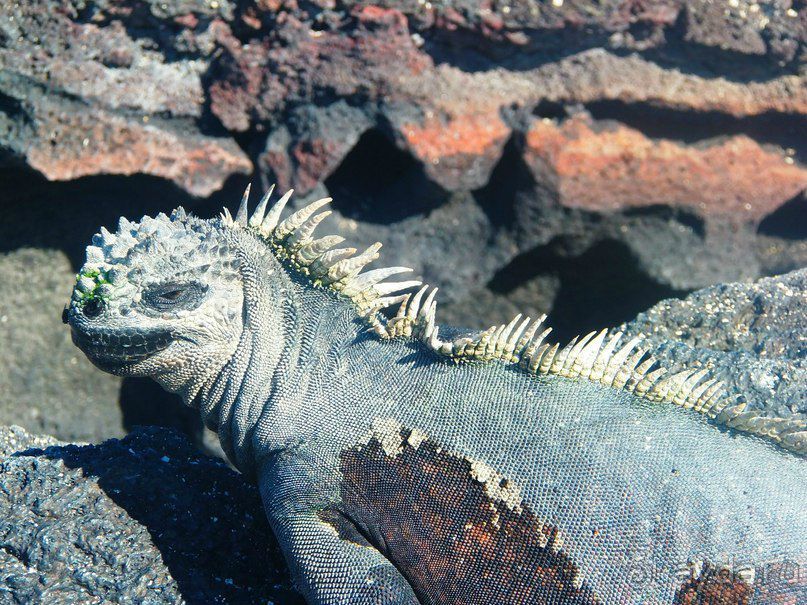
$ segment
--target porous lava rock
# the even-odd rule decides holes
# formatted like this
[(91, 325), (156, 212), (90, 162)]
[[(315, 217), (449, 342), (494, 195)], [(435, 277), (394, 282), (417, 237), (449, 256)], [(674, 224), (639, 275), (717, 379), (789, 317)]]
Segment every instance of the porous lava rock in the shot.
[(764, 410), (771, 416), (807, 418), (807, 344), (803, 329), (807, 322), (807, 268), (787, 274), (748, 283), (719, 284), (693, 293), (682, 300), (674, 299), (662, 301), (620, 328), (628, 337), (641, 336), (663, 365), (673, 370), (689, 367), (704, 367), (724, 382), (728, 393), (742, 395), (752, 409)]
[(111, 440), (98, 445), (67, 445), (45, 436), (32, 436), (19, 427), (0, 427), (0, 591), (2, 603), (211, 603), (296, 605), (304, 603), (290, 585), (284, 562), (266, 522), (257, 489), (219, 460), (200, 456), (185, 438), (167, 429), (142, 429), (121, 440)]
[[(231, 175), (251, 172), (251, 161), (230, 136), (210, 136), (199, 121), (206, 99), (201, 80), (207, 66), (201, 49), (185, 54), (178, 48), (176, 39), (170, 52), (151, 36), (160, 36), (168, 23), (173, 23), (165, 11), (153, 13), (146, 20), (143, 3), (89, 3), (54, 0), (39, 0), (32, 2), (6, 2), (0, 14), (0, 144), (10, 161), (21, 162), (52, 180), (68, 180), (94, 174), (150, 174), (175, 182), (195, 195), (210, 195)], [(208, 3), (188, 3), (187, 10), (204, 8)], [(163, 3), (154, 3), (151, 8), (156, 9)]]

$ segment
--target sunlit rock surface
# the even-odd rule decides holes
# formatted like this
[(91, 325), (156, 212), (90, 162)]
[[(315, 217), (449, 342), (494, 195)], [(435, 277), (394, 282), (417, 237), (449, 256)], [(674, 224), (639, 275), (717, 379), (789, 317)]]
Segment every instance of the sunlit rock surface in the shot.
[[(10, 395), (0, 406), (1, 420), (70, 439), (114, 437), (135, 424), (165, 422), (201, 440), (202, 427), (150, 382), (107, 378), (76, 357), (57, 319), (71, 276), (83, 262), (83, 249), (101, 224), (113, 230), (120, 215), (137, 218), (183, 205), (202, 216), (213, 216), (225, 204), (233, 209), (248, 181), (256, 193), (273, 183), (298, 190), (293, 206), (319, 195), (333, 195), (334, 213), (320, 229), (341, 233), (359, 247), (383, 241), (382, 263), (413, 267), (418, 278), (441, 288), (438, 321), (475, 329), (506, 321), (519, 312), (548, 313), (558, 339), (628, 321), (657, 302), (717, 283), (747, 281), (807, 266), (806, 88), (804, 74), (807, 8), (800, 4), (675, 0), (639, 3), (627, 0), (501, 3), (385, 0), (374, 3), (278, 0), (253, 2), (33, 0), (6, 4), (0, 12), (0, 263), (3, 315), (15, 319), (1, 328), (0, 383)], [(73, 422), (53, 396), (68, 386), (86, 394)]]

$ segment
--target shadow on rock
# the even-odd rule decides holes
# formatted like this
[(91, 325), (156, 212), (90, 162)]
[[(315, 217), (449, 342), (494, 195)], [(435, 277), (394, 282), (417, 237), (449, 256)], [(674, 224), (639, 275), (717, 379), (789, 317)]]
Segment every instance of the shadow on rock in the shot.
[(119, 397), (119, 403), (123, 418), (123, 426), (126, 431), (132, 431), (137, 427), (149, 425), (175, 429), (192, 439), (196, 444), (201, 443), (204, 428), (199, 413), (184, 404), (179, 396), (169, 393), (163, 389), (155, 382), (149, 378), (133, 378), (129, 377), (123, 379)]
[(174, 184), (164, 179), (140, 174), (128, 176), (98, 176), (84, 177), (65, 182), (50, 182), (38, 173), (27, 170), (1, 169), (0, 179), (6, 198), (3, 203), (4, 219), (0, 225), (0, 252), (6, 252), (25, 247), (60, 249), (67, 255), (76, 271), (85, 261), (85, 248), (102, 225), (114, 232), (121, 216), (136, 220), (145, 215), (153, 216), (160, 212), (170, 213), (176, 207), (182, 205), (202, 217), (212, 216), (224, 206), (237, 205), (248, 179), (242, 176), (231, 177), (220, 190), (208, 198), (195, 198)]
[(575, 336), (627, 321), (660, 299), (681, 297), (687, 293), (659, 284), (642, 272), (630, 250), (621, 242), (606, 240), (599, 242), (580, 255), (570, 254), (566, 248), (562, 237), (545, 246), (540, 246), (517, 257), (497, 273), (487, 286), (496, 293), (511, 294), (526, 283), (526, 292), (522, 293), (523, 298), (538, 297), (529, 291), (531, 280), (544, 275), (558, 276), (560, 285), (551, 310), (549, 325), (553, 326), (556, 342), (564, 342)]
[(168, 429), (138, 429), (122, 440), (111, 440), (96, 446), (56, 446), (41, 450), (28, 450), (0, 460), (4, 487), (0, 493), (0, 565), (5, 571), (3, 580), (21, 603), (54, 596), (78, 598), (83, 603), (114, 593), (122, 601), (164, 603), (265, 603), (292, 604), (303, 603), (290, 586), (284, 562), (265, 518), (257, 489), (220, 461), (199, 455), (190, 442)]

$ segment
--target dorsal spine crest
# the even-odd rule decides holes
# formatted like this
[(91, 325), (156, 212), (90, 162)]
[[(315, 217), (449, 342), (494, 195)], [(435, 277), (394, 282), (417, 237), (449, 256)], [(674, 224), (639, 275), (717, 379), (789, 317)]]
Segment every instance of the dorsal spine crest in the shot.
[[(555, 375), (571, 379), (584, 379), (612, 388), (625, 391), (651, 402), (672, 404), (704, 415), (718, 424), (766, 438), (801, 455), (807, 455), (807, 423), (799, 419), (771, 418), (747, 409), (747, 403), (726, 395), (723, 383), (709, 376), (708, 369), (698, 368), (669, 373), (645, 348), (639, 348), (640, 338), (633, 338), (622, 345), (620, 331), (609, 336), (606, 329), (574, 338), (564, 347), (544, 342), (552, 328), (538, 332), (546, 319), (546, 314), (534, 320), (518, 315), (506, 324), (491, 327), (481, 332), (447, 341), (439, 339), (436, 321), (436, 289), (425, 284), (413, 294), (405, 292), (422, 284), (419, 280), (384, 281), (390, 277), (413, 270), (406, 267), (393, 267), (362, 272), (367, 265), (378, 258), (381, 244), (377, 242), (358, 255), (356, 248), (333, 248), (345, 240), (334, 235), (313, 239), (313, 232), (331, 211), (316, 212), (330, 202), (332, 198), (321, 198), (296, 211), (281, 222), (280, 217), (294, 190), (289, 190), (266, 212), (267, 204), (274, 187), (265, 194), (250, 217), (248, 210), (249, 186), (234, 219), (225, 207), (220, 219), (226, 227), (249, 229), (270, 246), (277, 258), (307, 277), (313, 285), (326, 288), (347, 298), (380, 339), (407, 338), (417, 340), (438, 356), (456, 362), (498, 362), (515, 365), (528, 373), (536, 375)], [(395, 315), (388, 319), (379, 311), (398, 304)]]

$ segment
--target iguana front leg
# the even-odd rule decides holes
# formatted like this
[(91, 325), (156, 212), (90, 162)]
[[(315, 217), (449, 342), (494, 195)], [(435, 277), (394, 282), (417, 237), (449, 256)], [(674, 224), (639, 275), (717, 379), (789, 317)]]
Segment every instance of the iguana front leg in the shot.
[(379, 550), (367, 541), (353, 522), (338, 511), (335, 505), (324, 506), (320, 503), (314, 503), (312, 496), (317, 491), (313, 482), (299, 480), (306, 475), (297, 474), (291, 481), (287, 472), (284, 479), (279, 479), (277, 472), (267, 471), (260, 474), (260, 488), (267, 515), (288, 563), (296, 584), (310, 605), (420, 605), (409, 583)]

